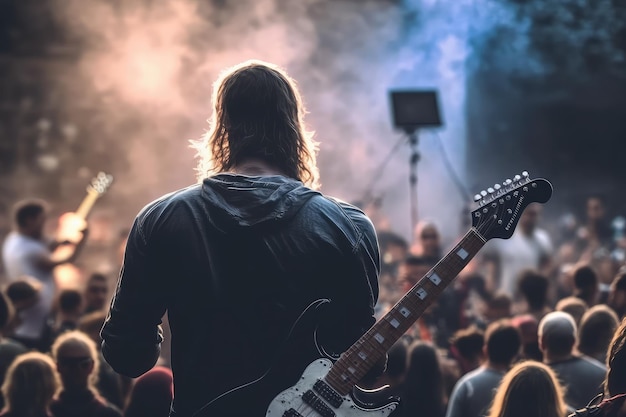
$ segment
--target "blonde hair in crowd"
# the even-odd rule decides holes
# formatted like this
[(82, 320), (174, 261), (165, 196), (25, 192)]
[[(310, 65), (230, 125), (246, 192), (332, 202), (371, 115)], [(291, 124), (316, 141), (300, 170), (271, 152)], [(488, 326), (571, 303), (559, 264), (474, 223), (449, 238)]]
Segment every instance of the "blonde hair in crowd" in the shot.
[(319, 173), (316, 164), (317, 143), (313, 139), (314, 132), (306, 130), (304, 122), (305, 108), (295, 81), (276, 65), (252, 59), (223, 71), (214, 84), (212, 97), (213, 111), (210, 121), (210, 128), (200, 141), (192, 142), (192, 147), (196, 148), (199, 160), (197, 170), (200, 181), (208, 175), (229, 171), (245, 158), (259, 158), (276, 167), (287, 176), (298, 180), (312, 188), (319, 188)]
[(88, 388), (97, 396), (99, 396), (96, 386), (98, 379), (98, 372), (100, 365), (98, 349), (94, 341), (86, 334), (81, 331), (76, 330), (63, 333), (56, 339), (51, 348), (51, 354), (55, 361), (57, 361), (60, 353), (65, 346), (74, 345), (80, 345), (89, 351), (89, 356), (93, 359), (94, 369), (89, 376), (88, 383)]
[(19, 355), (9, 367), (1, 389), (5, 400), (5, 406), (3, 411), (9, 411), (14, 415), (25, 417), (37, 417), (47, 410), (54, 396), (60, 387), (60, 383), (54, 362), (49, 356), (38, 352), (31, 352)]
[(533, 361), (526, 361), (513, 366), (503, 378), (495, 395), (488, 417), (562, 417), (566, 415), (567, 409), (563, 399), (564, 392), (553, 371), (547, 366), (541, 363)]

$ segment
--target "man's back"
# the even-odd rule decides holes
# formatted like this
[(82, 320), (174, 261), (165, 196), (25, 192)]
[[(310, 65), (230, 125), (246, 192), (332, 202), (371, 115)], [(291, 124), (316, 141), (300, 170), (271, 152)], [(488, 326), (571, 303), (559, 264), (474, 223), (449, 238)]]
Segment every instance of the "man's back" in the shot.
[(485, 367), (481, 367), (476, 370), (469, 373), (464, 376), (458, 381), (453, 390), (448, 406), (446, 417), (481, 417), (487, 415), (489, 410), (489, 406), (495, 394), (495, 391), (500, 383), (504, 374), (501, 372)]
[(603, 391), (602, 385), (606, 375), (606, 368), (602, 363), (587, 357), (584, 356), (580, 357), (573, 357), (567, 360), (550, 363), (549, 365), (554, 371), (566, 390), (565, 397), (567, 404), (577, 409), (584, 407), (590, 400)]
[[(178, 416), (187, 416), (218, 395), (260, 377), (271, 364), (277, 351), (292, 325), (308, 305), (319, 299), (332, 299), (321, 328), (330, 349), (339, 353), (347, 347), (374, 322), (373, 309), (377, 297), (378, 249), (374, 230), (368, 219), (354, 207), (328, 199), (298, 182), (281, 176), (252, 177), (222, 174), (205, 180), (202, 186), (194, 186), (165, 197), (148, 206), (137, 218), (129, 239), (124, 268), (109, 320), (102, 331), (105, 357), (118, 372), (132, 376), (142, 373), (152, 366), (158, 340), (156, 325), (167, 308), (172, 332), (172, 361), (175, 389), (174, 409)], [(233, 404), (233, 411), (247, 411), (244, 404)], [(153, 355), (142, 353), (151, 348)]]

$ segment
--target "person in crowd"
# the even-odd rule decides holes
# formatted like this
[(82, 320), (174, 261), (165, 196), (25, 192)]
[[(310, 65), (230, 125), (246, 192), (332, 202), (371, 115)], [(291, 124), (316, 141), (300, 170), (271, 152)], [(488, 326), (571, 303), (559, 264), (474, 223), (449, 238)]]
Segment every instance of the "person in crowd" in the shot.
[(55, 364), (49, 356), (38, 352), (30, 352), (18, 356), (9, 368), (1, 388), (5, 402), (5, 406), (0, 414), (3, 417), (52, 417), (49, 407), (59, 387), (59, 377), (55, 369)]
[(52, 354), (62, 382), (62, 388), (58, 396), (52, 403), (50, 407), (51, 411), (55, 417), (81, 417), (85, 416), (98, 417), (121, 417), (121, 412), (101, 397), (95, 386), (99, 358), (95, 343), (86, 335), (79, 331), (68, 331), (59, 336), (52, 346)]
[(604, 386), (604, 391), (606, 400), (604, 403), (604, 413), (601, 417), (626, 417), (626, 320), (625, 318), (615, 332), (607, 353), (607, 375)]
[(106, 275), (99, 273), (92, 273), (89, 278), (83, 295), (85, 302), (84, 314), (88, 314), (97, 311), (106, 310), (109, 294), (109, 287)]
[(562, 299), (558, 301), (555, 307), (555, 311), (561, 311), (570, 314), (574, 320), (577, 326), (579, 326), (583, 316), (587, 312), (588, 308), (587, 304), (581, 299), (577, 297), (571, 296)]
[(619, 324), (619, 320), (616, 314), (607, 305), (596, 305), (587, 311), (583, 317), (579, 326), (577, 350), (581, 353), (594, 359), (605, 364), (607, 351), (614, 333)]
[(586, 201), (586, 221), (578, 230), (577, 234), (578, 240), (577, 245), (581, 254), (580, 257), (582, 261), (590, 261), (602, 248), (607, 249), (611, 247), (612, 234), (606, 211), (606, 203), (603, 197), (599, 195), (590, 195)]
[(386, 395), (394, 395), (399, 396), (401, 392), (402, 386), (407, 370), (408, 347), (406, 342), (402, 339), (400, 339), (388, 350), (388, 356), (387, 365), (383, 373), (376, 381), (376, 386), (379, 387), (389, 385), (389, 389), (386, 391)]
[(567, 403), (577, 409), (586, 405), (591, 397), (592, 398), (600, 392), (607, 368), (601, 363), (594, 359), (576, 354), (574, 350), (577, 340), (577, 331), (575, 322), (569, 314), (562, 312), (552, 312), (545, 316), (539, 324), (538, 335), (540, 348), (543, 353), (543, 360), (555, 373), (566, 389), (566, 399)]
[(564, 417), (568, 411), (568, 407), (564, 401), (563, 390), (553, 371), (544, 364), (533, 361), (527, 361), (515, 365), (504, 377), (495, 395), (488, 417)]
[(124, 417), (168, 417), (170, 414), (170, 409), (173, 396), (173, 380), (172, 371), (167, 367), (157, 366), (135, 380), (136, 381), (130, 393), (129, 401), (124, 413)]
[(519, 277), (518, 284), (518, 291), (525, 302), (527, 307), (526, 313), (534, 316), (539, 321), (552, 310), (548, 307), (547, 296), (548, 296), (549, 282), (547, 277), (533, 270), (523, 270)]
[(379, 242), (381, 258), (381, 275), (386, 274), (393, 276), (397, 276), (399, 266), (409, 253), (409, 247), (407, 241), (401, 236), (395, 233), (387, 231), (377, 233)]
[(406, 417), (419, 415), (435, 417), (442, 417), (445, 415), (446, 401), (444, 394), (443, 377), (438, 354), (435, 347), (429, 343), (418, 341), (409, 346), (409, 361), (404, 383), (401, 393), (401, 412), (398, 414), (402, 417)]
[(479, 367), (484, 358), (484, 352), (483, 348), (484, 342), (484, 332), (475, 326), (471, 326), (467, 328), (458, 331), (451, 337), (449, 351), (452, 358), (457, 362), (461, 375), (463, 375)]
[(595, 256), (590, 264), (596, 273), (598, 281), (598, 293), (596, 299), (598, 304), (608, 304), (608, 297), (610, 293), (610, 286), (619, 270), (620, 265), (608, 251), (601, 251), (601, 253)]
[(5, 292), (11, 304), (14, 308), (16, 313), (13, 317), (12, 321), (7, 325), (7, 335), (15, 340), (19, 340), (20, 336), (14, 334), (15, 329), (19, 327), (22, 322), (21, 315), (23, 311), (27, 311), (38, 302), (39, 293), (41, 286), (37, 281), (28, 277), (22, 277), (22, 278), (9, 284), (6, 289)]
[(66, 289), (61, 291), (58, 298), (58, 309), (54, 332), (55, 339), (64, 332), (77, 329), (79, 321), (83, 311), (83, 299), (82, 294), (80, 291), (72, 289)]
[(126, 396), (130, 389), (130, 378), (126, 378), (116, 373), (110, 365), (105, 360), (101, 351), (101, 346), (102, 340), (100, 336), (100, 332), (104, 324), (107, 313), (103, 310), (99, 311), (95, 311), (82, 317), (79, 322), (78, 326), (78, 330), (90, 337), (98, 349), (98, 360), (99, 366), (96, 387), (101, 396), (120, 410), (124, 409)]
[(489, 325), (486, 331), (484, 349), (487, 360), (482, 366), (462, 377), (455, 386), (448, 404), (446, 417), (481, 417), (485, 415), (492, 400), (495, 391), (504, 375), (520, 352), (521, 344), (521, 336), (518, 330), (508, 320), (504, 319)]
[(498, 291), (497, 293), (488, 297), (485, 304), (484, 318), (487, 325), (492, 322), (511, 317), (512, 303), (512, 299), (506, 292)]
[(321, 299), (331, 300), (318, 324), (318, 340), (328, 352), (341, 353), (357, 340), (375, 321), (374, 310), (378, 295), (379, 251), (375, 231), (370, 220), (358, 208), (315, 192), (318, 182), (314, 141), (303, 125), (304, 109), (294, 81), (282, 70), (273, 65), (252, 60), (225, 71), (214, 86), (212, 127), (198, 146), (201, 157), (198, 171), (201, 183), (170, 194), (148, 205), (136, 218), (128, 238), (123, 267), (107, 320), (102, 331), (104, 357), (118, 373), (134, 378), (150, 370), (160, 357), (161, 333), (159, 322), (167, 310), (172, 332), (172, 359), (175, 388), (173, 408), (179, 417), (210, 415), (249, 415), (262, 413), (260, 401), (234, 401), (230, 395), (221, 397), (219, 403), (211, 401), (232, 388), (252, 381), (264, 374), (275, 356), (275, 340), (285, 340), (296, 319), (314, 302)]
[(535, 317), (528, 314), (513, 317), (511, 320), (511, 324), (518, 329), (521, 335), (522, 343), (522, 351), (521, 358), (529, 360), (533, 360), (541, 362), (543, 359), (543, 355), (539, 347), (538, 328), (539, 323)]
[(64, 242), (46, 242), (44, 235), (44, 228), (47, 216), (47, 207), (44, 202), (37, 200), (26, 200), (17, 204), (15, 208), (14, 223), (15, 229), (5, 240), (2, 253), (3, 261), (9, 281), (13, 282), (24, 276), (33, 277), (41, 286), (37, 302), (30, 307), (20, 311), (21, 324), (14, 330), (14, 336), (30, 348), (45, 350), (44, 341), (47, 321), (51, 312), (56, 291), (53, 270), (56, 266), (74, 261), (80, 253), (86, 241), (87, 231), (85, 223), (82, 238), (68, 256), (58, 259), (53, 256), (53, 251)]
[(404, 293), (411, 289), (422, 277), (426, 275), (435, 264), (429, 259), (423, 257), (412, 255), (408, 255), (402, 262), (399, 267), (399, 280), (402, 285), (403, 293)]
[[(8, 323), (10, 323), (14, 313), (12, 305), (4, 293), (0, 292), (0, 385), (3, 383), (7, 370), (13, 361), (20, 355), (27, 352), (27, 349), (19, 343), (8, 338), (4, 338), (4, 331)], [(0, 410), (4, 405), (4, 399), (0, 394)]]
[(574, 295), (582, 300), (590, 307), (594, 306), (597, 302), (598, 292), (599, 289), (597, 276), (594, 270), (588, 265), (581, 265), (575, 269), (573, 277), (574, 285), (575, 286)]
[(428, 259), (433, 264), (437, 263), (442, 258), (442, 250), (441, 237), (438, 228), (434, 222), (425, 220), (419, 222), (416, 226), (414, 243), (411, 247), (410, 251), (413, 255)]
[(608, 299), (608, 305), (613, 309), (620, 319), (626, 317), (626, 270), (621, 270), (617, 275), (611, 283), (610, 288)]
[(520, 272), (528, 268), (543, 272), (549, 269), (553, 250), (551, 240), (546, 231), (538, 227), (539, 218), (541, 211), (541, 205), (533, 203), (524, 210), (517, 226), (511, 238), (505, 240), (497, 239), (488, 242), (484, 250), (484, 257), (488, 266), (490, 287), (493, 290), (500, 290), (515, 298), (516, 282)]

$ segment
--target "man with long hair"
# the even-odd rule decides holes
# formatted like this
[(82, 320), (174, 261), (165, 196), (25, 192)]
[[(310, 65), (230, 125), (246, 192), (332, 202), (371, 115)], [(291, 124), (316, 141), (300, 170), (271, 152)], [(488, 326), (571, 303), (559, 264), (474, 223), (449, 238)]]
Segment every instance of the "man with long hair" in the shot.
[[(316, 146), (304, 125), (305, 110), (294, 81), (274, 65), (253, 60), (225, 71), (214, 86), (214, 110), (209, 131), (198, 146), (200, 184), (169, 194), (148, 205), (138, 214), (128, 238), (123, 269), (107, 320), (102, 331), (104, 356), (116, 372), (135, 378), (150, 369), (158, 360), (162, 338), (159, 323), (166, 310), (172, 332), (172, 363), (175, 391), (171, 416), (183, 417), (200, 416), (206, 414), (206, 405), (219, 396), (260, 378), (270, 368), (280, 368), (281, 359), (299, 352), (280, 349), (300, 315), (317, 300), (328, 300), (317, 321), (317, 340), (327, 352), (341, 353), (375, 322), (373, 308), (378, 296), (379, 249), (372, 222), (357, 208), (318, 193), (318, 172), (315, 160)], [(218, 415), (249, 416), (266, 415), (254, 394), (242, 401), (233, 402)], [(313, 342), (313, 332), (303, 339)], [(286, 387), (276, 387), (276, 394)]]

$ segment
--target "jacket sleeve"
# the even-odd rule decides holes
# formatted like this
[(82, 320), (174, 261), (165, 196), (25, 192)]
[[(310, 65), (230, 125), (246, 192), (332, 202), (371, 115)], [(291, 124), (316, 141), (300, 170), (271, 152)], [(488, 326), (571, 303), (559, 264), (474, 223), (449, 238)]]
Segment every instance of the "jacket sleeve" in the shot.
[(124, 262), (109, 313), (101, 332), (103, 356), (115, 371), (122, 375), (134, 378), (143, 374), (153, 367), (158, 359), (162, 340), (161, 320), (166, 310), (166, 296), (167, 292), (165, 282), (160, 272), (154, 243), (144, 231), (144, 218), (141, 214), (136, 220), (129, 235), (124, 258)]
[(335, 293), (324, 321), (329, 332), (326, 341), (326, 346), (336, 353), (343, 352), (371, 327), (375, 323), (374, 308), (379, 295), (378, 277), (380, 269), (380, 260), (378, 244), (376, 234), (372, 223), (360, 210), (348, 205), (342, 205), (342, 209), (348, 216), (355, 234), (350, 244), (344, 247), (340, 258), (334, 266), (334, 285)]

